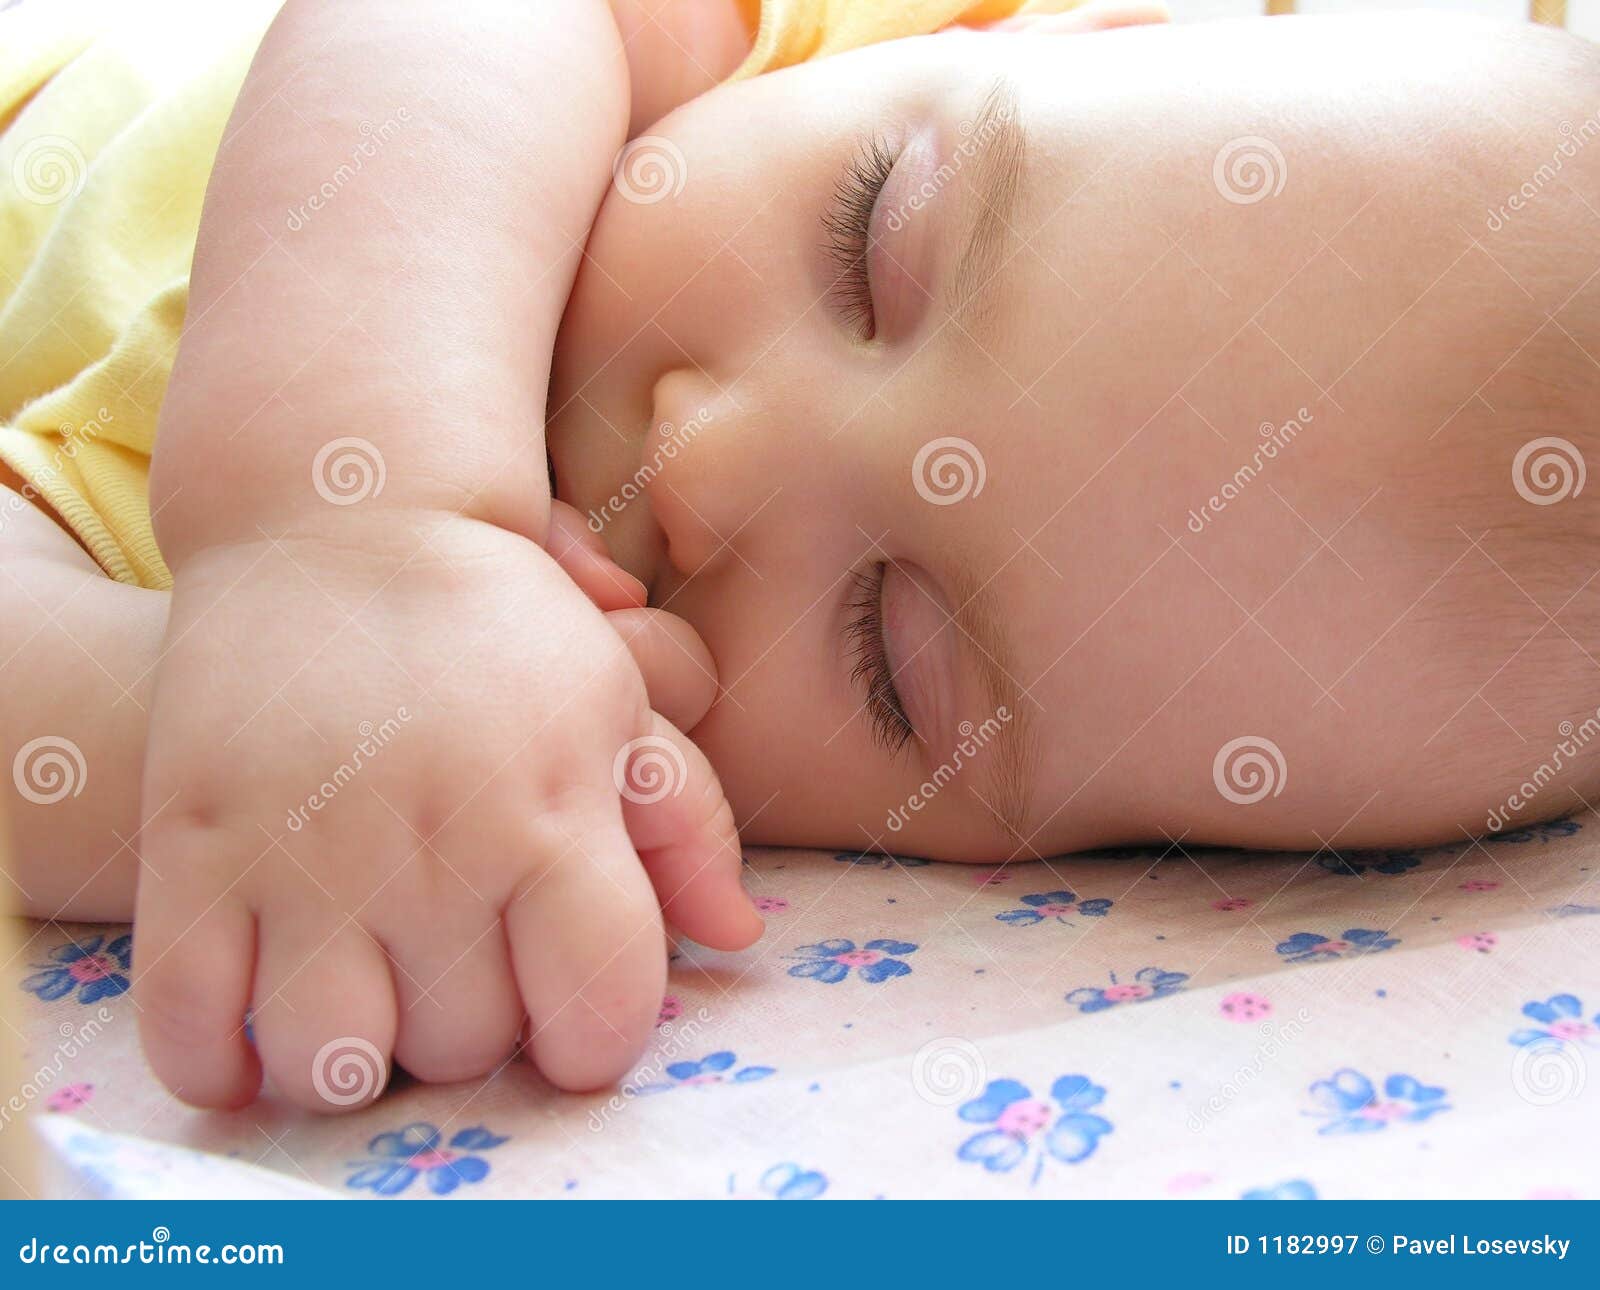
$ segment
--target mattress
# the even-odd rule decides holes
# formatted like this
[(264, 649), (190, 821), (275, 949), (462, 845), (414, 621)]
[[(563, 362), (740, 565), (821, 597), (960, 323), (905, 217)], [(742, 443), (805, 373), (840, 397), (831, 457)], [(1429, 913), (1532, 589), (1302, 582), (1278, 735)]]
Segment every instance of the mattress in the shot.
[[(141, 1059), (127, 983), (128, 929), (30, 923), (0, 988), (25, 995), (25, 1083), (0, 1120), (30, 1114), (47, 1149), (53, 1196), (324, 1195), (373, 1199), (684, 1197), (747, 1199), (1089, 1197), (1315, 1198), (1600, 1196), (1600, 859), (1600, 826), (1588, 815), (1431, 850), (1265, 855), (1166, 846), (988, 868), (870, 855), (761, 850), (747, 854), (746, 880), (769, 920), (762, 942), (741, 954), (677, 946), (653, 1046), (624, 1085), (592, 1096), (557, 1092), (519, 1059), (478, 1083), (426, 1087), (400, 1074), (375, 1106), (339, 1117), (304, 1114), (271, 1095), (239, 1113), (200, 1113), (173, 1100)], [(364, 1078), (356, 1051), (341, 1058), (335, 1084)]]

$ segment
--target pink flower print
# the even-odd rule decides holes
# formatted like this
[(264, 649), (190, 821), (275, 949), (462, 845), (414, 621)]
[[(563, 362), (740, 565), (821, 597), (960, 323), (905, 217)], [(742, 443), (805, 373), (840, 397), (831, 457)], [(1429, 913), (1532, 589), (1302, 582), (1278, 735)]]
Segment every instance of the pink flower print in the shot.
[(1254, 903), (1252, 899), (1240, 897), (1230, 897), (1216, 900), (1210, 903), (1213, 909), (1223, 912), (1235, 912), (1252, 907)]
[(1497, 890), (1500, 885), (1499, 881), (1484, 879), (1469, 879), (1459, 884), (1459, 889), (1470, 892), (1487, 892)]
[(1006, 1106), (995, 1122), (999, 1130), (1021, 1140), (1027, 1140), (1046, 1126), (1052, 1117), (1052, 1106), (1040, 1099), (1020, 1099)]
[(71, 1112), (79, 1109), (88, 1104), (92, 1097), (94, 1085), (87, 1083), (74, 1083), (63, 1087), (50, 1094), (45, 1103), (48, 1110), (55, 1112)]
[(1457, 938), (1457, 943), (1462, 949), (1484, 953), (1489, 953), (1498, 945), (1498, 938), (1494, 932), (1479, 932), (1463, 935)]
[(775, 914), (787, 911), (790, 906), (788, 900), (782, 897), (766, 896), (753, 897), (753, 904), (757, 911), (766, 914)]
[(663, 998), (658, 1013), (658, 1025), (664, 1025), (682, 1016), (683, 1008), (681, 1001), (676, 996), (668, 995)]
[(1272, 1011), (1272, 1003), (1263, 995), (1246, 992), (1236, 992), (1225, 997), (1220, 1004), (1220, 1011), (1228, 1019), (1237, 1022), (1251, 1022), (1260, 1020), (1268, 1016)]
[(979, 870), (974, 876), (974, 882), (976, 886), (982, 888), (1001, 884), (1010, 881), (1014, 875), (1001, 868)]

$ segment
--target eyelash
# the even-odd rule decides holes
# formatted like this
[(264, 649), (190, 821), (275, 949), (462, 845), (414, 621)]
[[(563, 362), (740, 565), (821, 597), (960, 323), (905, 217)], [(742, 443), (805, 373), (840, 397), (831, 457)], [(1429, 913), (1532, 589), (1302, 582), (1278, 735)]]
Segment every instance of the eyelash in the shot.
[(883, 636), (882, 599), (886, 565), (880, 561), (869, 571), (852, 573), (854, 588), (849, 603), (851, 614), (846, 630), (852, 659), (851, 682), (863, 686), (866, 694), (866, 707), (874, 738), (892, 754), (898, 753), (914, 736), (915, 732), (896, 690), (889, 665)]
[(883, 139), (875, 137), (859, 150), (836, 185), (833, 202), (823, 216), (823, 227), (827, 240), (826, 249), (838, 270), (828, 294), (838, 312), (862, 341), (872, 340), (876, 329), (867, 257), (872, 212), (897, 160)]

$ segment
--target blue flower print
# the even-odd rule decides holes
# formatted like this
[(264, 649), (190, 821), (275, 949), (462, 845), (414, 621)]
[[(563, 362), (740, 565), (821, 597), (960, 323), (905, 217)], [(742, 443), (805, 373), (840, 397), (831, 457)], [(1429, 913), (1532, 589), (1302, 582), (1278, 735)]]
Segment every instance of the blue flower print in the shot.
[(1537, 840), (1542, 843), (1547, 842), (1552, 838), (1571, 836), (1582, 829), (1583, 825), (1579, 821), (1567, 819), (1548, 822), (1510, 831), (1488, 835), (1491, 840), (1505, 843), (1524, 844)]
[(1594, 906), (1572, 903), (1567, 903), (1552, 908), (1546, 912), (1552, 916), (1558, 918), (1580, 917), (1600, 915), (1600, 906)]
[(1252, 1189), (1242, 1193), (1241, 1200), (1314, 1200), (1318, 1198), (1315, 1188), (1305, 1179), (1292, 1179), (1280, 1183), (1274, 1186)]
[(489, 1163), (473, 1153), (494, 1148), (509, 1140), (480, 1127), (460, 1130), (442, 1147), (440, 1131), (430, 1123), (416, 1122), (397, 1132), (378, 1133), (367, 1146), (372, 1160), (352, 1163), (356, 1171), (345, 1181), (349, 1188), (370, 1190), (381, 1197), (403, 1194), (419, 1176), (425, 1177), (428, 1188), (436, 1195), (448, 1195), (463, 1183), (479, 1183), (491, 1172)]
[(1106, 987), (1083, 987), (1069, 992), (1064, 998), (1085, 1013), (1097, 1012), (1123, 1003), (1149, 1001), (1181, 990), (1189, 977), (1187, 973), (1168, 971), (1155, 967), (1146, 967), (1136, 972), (1132, 982), (1118, 983), (1115, 972), (1111, 974), (1111, 985)]
[(777, 1200), (805, 1200), (814, 1199), (822, 1195), (828, 1187), (828, 1179), (824, 1174), (813, 1170), (803, 1170), (794, 1162), (782, 1162), (766, 1170), (761, 1176), (760, 1183), (761, 1190)]
[(996, 920), (1015, 926), (1032, 926), (1052, 918), (1059, 923), (1070, 925), (1067, 918), (1074, 913), (1090, 917), (1103, 917), (1114, 903), (1110, 898), (1099, 898), (1080, 901), (1071, 890), (1058, 890), (1051, 892), (1026, 895), (1019, 898), (1026, 908), (1009, 910), (996, 915)]
[(95, 935), (81, 942), (72, 942), (59, 947), (50, 954), (50, 962), (31, 965), (43, 969), (23, 979), (21, 988), (33, 993), (43, 1001), (53, 1001), (77, 992), (77, 1003), (89, 1004), (125, 993), (131, 985), (127, 974), (131, 966), (131, 936), (125, 934), (107, 943), (104, 935)]
[(1530, 1001), (1523, 1006), (1522, 1015), (1542, 1024), (1537, 1028), (1525, 1028), (1510, 1034), (1509, 1043), (1521, 1047), (1541, 1042), (1600, 1044), (1600, 1012), (1590, 1021), (1584, 1020), (1580, 998), (1571, 994), (1559, 994), (1543, 1001)]
[(874, 939), (858, 949), (852, 940), (839, 938), (819, 943), (797, 947), (795, 954), (784, 957), (802, 959), (787, 970), (792, 977), (813, 979), (829, 984), (841, 982), (856, 968), (863, 980), (875, 984), (912, 973), (911, 967), (898, 956), (916, 952), (918, 944), (887, 939)]
[(664, 1069), (670, 1082), (660, 1082), (638, 1086), (637, 1092), (643, 1094), (666, 1092), (679, 1087), (701, 1086), (717, 1083), (747, 1083), (767, 1078), (776, 1073), (775, 1068), (764, 1066), (748, 1066), (733, 1070), (738, 1060), (733, 1052), (724, 1050), (713, 1053), (697, 1061), (674, 1062)]
[(1308, 1113), (1328, 1120), (1319, 1130), (1319, 1134), (1377, 1132), (1396, 1122), (1418, 1123), (1450, 1108), (1444, 1088), (1426, 1086), (1407, 1074), (1392, 1074), (1386, 1079), (1381, 1099), (1368, 1078), (1351, 1068), (1343, 1068), (1329, 1078), (1312, 1084), (1309, 1093), (1319, 1109)]
[(1390, 937), (1386, 931), (1351, 927), (1336, 937), (1307, 932), (1298, 932), (1276, 946), (1276, 950), (1287, 963), (1302, 963), (1328, 961), (1384, 951), (1399, 943), (1399, 939)]
[(1390, 876), (1402, 874), (1423, 863), (1416, 852), (1404, 850), (1375, 851), (1371, 850), (1359, 850), (1346, 853), (1329, 852), (1318, 859), (1319, 867), (1342, 876), (1361, 876), (1369, 872)]
[(885, 869), (926, 867), (932, 863), (926, 859), (869, 852), (859, 853), (837, 853), (834, 858), (835, 862), (858, 867), (868, 867)]
[(1100, 1138), (1114, 1128), (1108, 1120), (1091, 1112), (1105, 1097), (1105, 1089), (1079, 1074), (1060, 1076), (1051, 1087), (1051, 1096), (1060, 1107), (1035, 1097), (1027, 1086), (1012, 1078), (989, 1081), (982, 1095), (959, 1106), (958, 1116), (969, 1123), (994, 1126), (968, 1137), (957, 1150), (958, 1159), (981, 1164), (989, 1172), (1009, 1172), (1031, 1156), (1035, 1160), (1031, 1181), (1036, 1184), (1048, 1158), (1074, 1165), (1094, 1154)]

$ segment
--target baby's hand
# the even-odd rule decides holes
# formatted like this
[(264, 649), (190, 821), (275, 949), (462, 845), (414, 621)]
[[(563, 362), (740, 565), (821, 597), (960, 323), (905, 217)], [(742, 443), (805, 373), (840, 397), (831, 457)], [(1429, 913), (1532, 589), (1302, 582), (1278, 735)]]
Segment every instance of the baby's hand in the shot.
[[(347, 1109), (376, 1097), (391, 1059), (426, 1081), (468, 1078), (493, 1070), (512, 1054), (526, 1016), (531, 1057), (562, 1088), (596, 1088), (620, 1077), (645, 1045), (656, 1018), (666, 973), (661, 910), (700, 942), (732, 949), (752, 942), (761, 926), (739, 884), (740, 855), (730, 811), (702, 754), (652, 707), (645, 676), (614, 627), (543, 548), (476, 520), (385, 514), (368, 529), (344, 514), (337, 538), (322, 534), (202, 550), (180, 565), (150, 723), (135, 971), (142, 1036), (154, 1070), (179, 1097), (198, 1106), (241, 1106), (256, 1096), (263, 1068), (286, 1097), (313, 1110)], [(635, 649), (662, 692), (693, 693), (681, 671), (710, 664), (702, 645), (676, 619), (635, 608)]]

